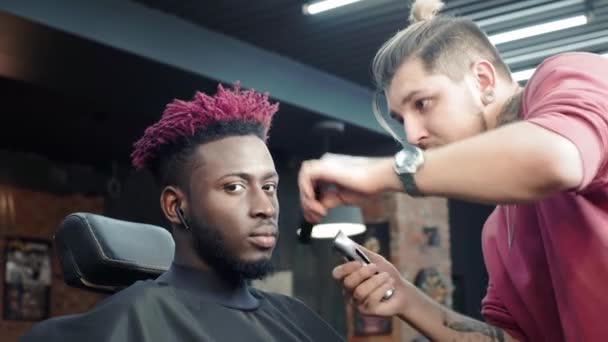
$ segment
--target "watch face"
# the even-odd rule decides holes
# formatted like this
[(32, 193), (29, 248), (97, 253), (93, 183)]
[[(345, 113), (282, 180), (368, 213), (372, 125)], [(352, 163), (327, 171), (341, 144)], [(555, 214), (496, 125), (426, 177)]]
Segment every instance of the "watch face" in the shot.
[(416, 172), (420, 164), (422, 164), (422, 151), (417, 148), (417, 147), (409, 145), (405, 145), (403, 150), (399, 151), (395, 156), (395, 163), (398, 173), (412, 173)]
[(407, 154), (402, 150), (396, 154), (396, 162), (397, 166), (401, 167), (402, 166), (405, 164), (407, 158)]

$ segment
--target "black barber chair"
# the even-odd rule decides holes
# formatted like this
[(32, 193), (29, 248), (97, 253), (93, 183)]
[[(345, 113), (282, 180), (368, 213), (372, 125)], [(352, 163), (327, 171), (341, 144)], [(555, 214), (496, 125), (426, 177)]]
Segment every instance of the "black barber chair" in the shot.
[(75, 213), (67, 216), (59, 226), (54, 238), (57, 251), (60, 261), (65, 282), (70, 286), (81, 288), (91, 291), (106, 293), (113, 293), (131, 285), (137, 280), (154, 279), (168, 269), (173, 259), (174, 249), (174, 242), (171, 235), (166, 229), (152, 225), (123, 221), (88, 213)]

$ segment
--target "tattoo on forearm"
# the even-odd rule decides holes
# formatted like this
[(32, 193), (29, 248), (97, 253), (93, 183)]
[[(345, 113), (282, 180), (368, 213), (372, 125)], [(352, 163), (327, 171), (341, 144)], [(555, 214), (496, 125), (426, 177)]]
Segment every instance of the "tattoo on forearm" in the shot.
[(458, 332), (467, 333), (477, 333), (489, 338), (490, 342), (491, 341), (505, 342), (504, 333), (500, 328), (494, 327), (479, 321), (472, 319), (468, 318), (464, 318), (457, 320), (450, 319), (448, 311), (442, 310), (443, 319), (443, 323), (446, 327)]

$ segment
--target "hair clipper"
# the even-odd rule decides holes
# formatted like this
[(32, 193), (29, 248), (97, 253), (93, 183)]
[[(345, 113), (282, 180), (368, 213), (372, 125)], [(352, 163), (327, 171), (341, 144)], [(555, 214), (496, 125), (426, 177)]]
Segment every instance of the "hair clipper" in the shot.
[(340, 252), (342, 254), (350, 261), (358, 261), (364, 264), (370, 264), (371, 262), (367, 256), (358, 248), (356, 243), (348, 237), (340, 230), (334, 239), (333, 244), (333, 248)]

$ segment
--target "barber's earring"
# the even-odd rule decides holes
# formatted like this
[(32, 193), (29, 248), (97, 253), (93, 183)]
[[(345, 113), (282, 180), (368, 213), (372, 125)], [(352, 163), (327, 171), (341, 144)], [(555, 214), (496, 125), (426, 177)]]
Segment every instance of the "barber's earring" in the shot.
[(495, 100), (495, 94), (493, 90), (489, 90), (485, 92), (482, 97), (482, 101), (484, 105), (487, 105), (491, 103)]
[(186, 221), (184, 217), (184, 214), (180, 206), (176, 205), (175, 207), (175, 211), (179, 219), (185, 228), (189, 230), (190, 228)]

